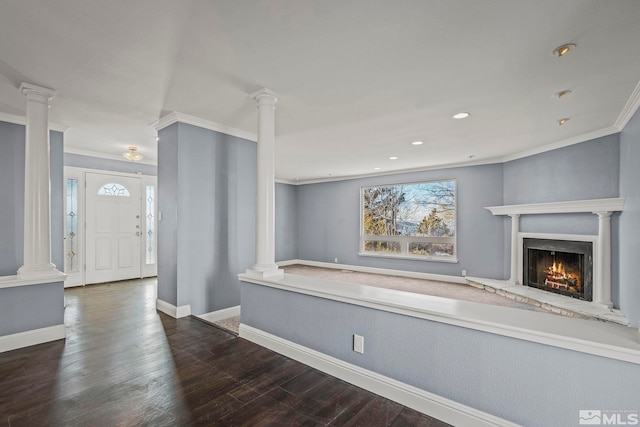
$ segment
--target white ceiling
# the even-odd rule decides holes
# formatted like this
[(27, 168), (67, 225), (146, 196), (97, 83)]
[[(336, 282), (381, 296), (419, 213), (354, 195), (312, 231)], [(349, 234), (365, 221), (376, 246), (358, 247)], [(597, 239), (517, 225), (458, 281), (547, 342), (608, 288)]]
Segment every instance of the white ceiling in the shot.
[[(0, 0), (0, 114), (25, 116), (25, 100), (17, 89), (23, 81), (57, 90), (50, 112), (50, 120), (65, 126), (65, 150), (116, 156), (135, 144), (147, 160), (155, 161), (157, 144), (152, 123), (173, 110), (254, 134), (257, 129), (257, 105), (247, 95), (264, 86), (280, 94), (276, 114), (277, 178), (300, 182), (509, 158), (619, 131), (637, 107), (640, 97), (640, 0), (594, 1), (566, 0), (509, 1), (445, 0), (267, 0), (245, 1), (217, 0)], [(578, 47), (562, 59), (552, 55), (552, 49), (563, 43), (575, 43)], [(574, 92), (566, 99), (556, 100), (553, 93), (567, 88)], [(453, 120), (450, 116), (463, 110), (472, 113), (466, 120)], [(563, 127), (555, 122), (561, 117), (572, 117)], [(409, 144), (415, 140), (425, 141), (420, 147)]]

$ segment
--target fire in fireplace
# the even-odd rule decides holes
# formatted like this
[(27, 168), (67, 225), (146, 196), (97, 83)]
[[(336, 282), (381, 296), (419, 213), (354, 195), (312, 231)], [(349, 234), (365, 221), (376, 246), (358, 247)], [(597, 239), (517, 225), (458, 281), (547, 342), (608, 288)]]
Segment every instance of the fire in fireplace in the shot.
[(524, 255), (523, 284), (529, 286), (587, 301), (592, 301), (593, 250), (591, 242), (587, 242), (541, 239), (524, 239)]

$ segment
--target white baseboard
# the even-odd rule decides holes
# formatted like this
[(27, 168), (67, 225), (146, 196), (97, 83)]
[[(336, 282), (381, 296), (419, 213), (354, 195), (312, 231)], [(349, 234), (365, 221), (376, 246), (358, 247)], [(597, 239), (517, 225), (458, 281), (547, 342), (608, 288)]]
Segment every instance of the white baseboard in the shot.
[(207, 313), (200, 315), (196, 315), (196, 317), (209, 322), (215, 322), (232, 317), (239, 316), (241, 313), (241, 305), (236, 306)]
[(0, 353), (12, 350), (66, 338), (66, 330), (64, 324), (54, 326), (27, 331), (4, 336), (0, 336)]
[(468, 426), (472, 427), (495, 426), (515, 427), (517, 424), (442, 397), (415, 387), (335, 358), (246, 325), (240, 324), (239, 333), (240, 337), (272, 350), (326, 373), (362, 388), (411, 408), (455, 426)]
[(277, 262), (277, 266), (285, 266), (298, 264), (316, 267), (355, 271), (375, 274), (396, 276), (429, 280), (439, 281), (462, 284), (468, 284), (466, 277), (407, 271), (370, 267), (342, 264), (326, 262), (311, 261), (307, 260), (295, 259)]
[(159, 299), (156, 299), (156, 309), (174, 318), (180, 318), (192, 315), (191, 314), (191, 309), (190, 305), (178, 306), (177, 308), (176, 306)]

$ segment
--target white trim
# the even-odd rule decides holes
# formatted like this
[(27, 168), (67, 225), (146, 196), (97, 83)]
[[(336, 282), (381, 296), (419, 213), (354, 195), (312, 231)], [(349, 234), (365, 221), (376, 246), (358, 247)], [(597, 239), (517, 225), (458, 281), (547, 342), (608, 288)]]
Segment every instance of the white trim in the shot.
[[(390, 253), (388, 254), (380, 252), (359, 252), (358, 256), (370, 257), (392, 259), (396, 259), (411, 260), (429, 262), (457, 263), (460, 261), (455, 257), (447, 258), (443, 257), (412, 255), (404, 254), (406, 255), (395, 255)], [(405, 236), (397, 236), (400, 237), (407, 237)]]
[(580, 143), (618, 133), (622, 129), (619, 129), (614, 126), (610, 126), (604, 128), (548, 144), (543, 146), (537, 147), (502, 157), (500, 162), (504, 163), (522, 158), (529, 157), (538, 154), (551, 151)]
[(150, 124), (153, 127), (158, 131), (167, 127), (177, 122), (188, 124), (214, 131), (256, 142), (257, 140), (257, 134), (225, 125), (212, 121), (182, 113), (173, 111), (160, 118), (160, 119)]
[[(26, 117), (24, 116), (16, 115), (0, 112), (0, 121), (5, 122), (26, 126)], [(54, 122), (48, 122), (49, 130), (51, 130), (64, 133), (69, 127), (69, 126)]]
[(640, 81), (639, 81), (619, 115), (614, 123), (614, 127), (621, 131), (622, 131), (629, 121), (633, 116), (640, 106)]
[(102, 159), (110, 160), (114, 160), (120, 162), (142, 164), (154, 166), (157, 166), (157, 160), (152, 160), (145, 158), (135, 162), (125, 159), (122, 155), (100, 152), (90, 150), (80, 149), (74, 147), (70, 147), (65, 145), (64, 151), (65, 153), (97, 158)]
[(63, 324), (53, 326), (22, 332), (4, 336), (0, 336), (0, 353), (30, 346), (66, 338), (66, 330), (64, 324)]
[(493, 215), (511, 215), (534, 214), (580, 213), (589, 213), (623, 211), (625, 197), (621, 198), (594, 199), (584, 200), (553, 202), (527, 204), (496, 206), (488, 207), (484, 208), (490, 210)]
[(60, 282), (64, 282), (67, 276), (67, 275), (57, 270), (54, 270), (41, 275), (36, 275), (22, 276), (18, 275), (8, 276), (0, 276), (0, 289), (25, 286)]
[(637, 329), (608, 322), (599, 322), (513, 308), (452, 299), (356, 284), (290, 274), (286, 274), (280, 279), (259, 279), (240, 274), (239, 279), (244, 282), (326, 299), (437, 322), (542, 344), (633, 363), (640, 365), (640, 335)]
[(241, 305), (231, 307), (199, 315), (194, 316), (201, 319), (213, 323), (225, 319), (232, 317), (239, 316), (241, 315)]
[(495, 416), (385, 376), (300, 345), (241, 323), (239, 330), (240, 337), (255, 343), (357, 386), (453, 425), (478, 427), (483, 426), (516, 426), (516, 424)]
[(156, 309), (174, 318), (180, 318), (192, 315), (191, 314), (191, 309), (190, 305), (185, 305), (176, 307), (175, 305), (171, 304), (160, 299), (156, 299)]
[(371, 267), (352, 265), (304, 260), (298, 259), (276, 262), (279, 267), (298, 264), (316, 267), (344, 270), (348, 270), (367, 273), (413, 278), (438, 281), (462, 284), (468, 284), (467, 280), (464, 277), (418, 272)]

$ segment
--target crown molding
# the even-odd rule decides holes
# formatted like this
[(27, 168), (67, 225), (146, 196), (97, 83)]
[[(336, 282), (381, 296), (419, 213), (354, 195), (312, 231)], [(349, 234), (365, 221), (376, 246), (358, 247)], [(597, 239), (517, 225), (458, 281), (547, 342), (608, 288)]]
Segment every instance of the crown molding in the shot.
[(124, 158), (120, 155), (95, 151), (80, 149), (73, 147), (64, 146), (64, 153), (86, 156), (109, 160), (112, 160), (129, 163), (144, 164), (146, 165), (157, 166), (157, 161), (151, 160), (144, 158), (138, 161), (133, 162)]
[(342, 176), (335, 176), (323, 178), (319, 178), (299, 180), (293, 180), (277, 178), (276, 177), (275, 182), (293, 185), (300, 185), (342, 181), (364, 178), (384, 176), (438, 170), (443, 170), (461, 167), (476, 166), (499, 163), (503, 162), (501, 158), (489, 158), (465, 162), (461, 162), (420, 167), (403, 169), (390, 171), (383, 171), (371, 173)]
[[(21, 125), (26, 126), (26, 117), (18, 115), (11, 114), (5, 113), (0, 112), (0, 121)], [(64, 133), (69, 127), (69, 126), (54, 122), (49, 122), (49, 129), (55, 131)]]
[(501, 160), (504, 163), (526, 157), (546, 152), (591, 140), (599, 138), (620, 132), (620, 130), (614, 126), (610, 126), (602, 129), (597, 130), (566, 139), (549, 144), (502, 157)]
[(614, 127), (622, 131), (629, 121), (633, 116), (640, 106), (640, 81), (639, 81), (631, 95), (614, 123)]
[(153, 127), (158, 131), (178, 122), (192, 125), (206, 129), (256, 142), (257, 140), (257, 134), (232, 127), (194, 116), (173, 111), (167, 114), (149, 125)]

